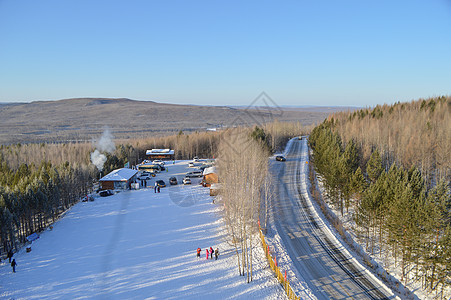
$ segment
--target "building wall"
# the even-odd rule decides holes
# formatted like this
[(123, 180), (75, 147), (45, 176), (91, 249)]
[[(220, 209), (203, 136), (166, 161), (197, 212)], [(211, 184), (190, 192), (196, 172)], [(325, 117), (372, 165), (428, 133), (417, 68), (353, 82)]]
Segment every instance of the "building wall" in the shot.
[(132, 181), (102, 181), (101, 184), (101, 188), (102, 190), (111, 189), (111, 190), (118, 189), (130, 189), (130, 182)]
[(114, 182), (112, 181), (102, 181), (101, 184), (101, 189), (104, 190), (110, 189), (113, 190), (114, 188)]
[(173, 160), (175, 156), (173, 155), (168, 155), (170, 154), (166, 155), (162, 154), (163, 155), (147, 155), (147, 159), (152, 160), (156, 159), (165, 160)]
[(208, 187), (212, 185), (210, 184), (217, 183), (218, 183), (218, 175), (214, 173), (209, 173), (211, 174), (204, 175), (203, 180), (204, 186)]
[(214, 189), (210, 188), (210, 196), (215, 196), (219, 195), (220, 191), (219, 189)]

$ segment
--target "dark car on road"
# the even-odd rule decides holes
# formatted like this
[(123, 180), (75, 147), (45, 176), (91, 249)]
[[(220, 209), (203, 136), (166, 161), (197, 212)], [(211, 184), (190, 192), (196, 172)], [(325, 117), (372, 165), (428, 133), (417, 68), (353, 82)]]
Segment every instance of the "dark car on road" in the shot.
[(99, 194), (101, 197), (105, 197), (109, 196), (114, 195), (114, 192), (111, 190), (103, 190), (99, 192)]
[(274, 158), (278, 161), (286, 161), (286, 158), (283, 156), (279, 155)]
[(156, 184), (161, 187), (166, 187), (166, 185), (164, 181), (162, 180), (158, 180), (157, 179)]
[(176, 177), (170, 177), (169, 180), (169, 184), (172, 185), (177, 185), (178, 183)]

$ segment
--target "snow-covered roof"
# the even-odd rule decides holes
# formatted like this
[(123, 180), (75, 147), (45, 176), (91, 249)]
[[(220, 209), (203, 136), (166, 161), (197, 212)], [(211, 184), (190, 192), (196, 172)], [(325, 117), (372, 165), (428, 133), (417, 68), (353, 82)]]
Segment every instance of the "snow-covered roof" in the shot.
[(117, 169), (111, 172), (99, 180), (100, 181), (126, 181), (133, 177), (134, 175), (138, 173), (138, 171), (136, 170), (131, 169), (127, 168), (120, 168), (122, 169)]
[(151, 149), (146, 151), (146, 155), (174, 155), (174, 150), (168, 149)]
[(212, 185), (211, 183), (210, 189), (216, 190), (214, 189), (220, 189), (221, 188), (221, 184), (219, 183), (213, 183)]
[(206, 168), (205, 168), (203, 172), (203, 175), (207, 175), (213, 173), (217, 173), (216, 171), (216, 167), (214, 166)]

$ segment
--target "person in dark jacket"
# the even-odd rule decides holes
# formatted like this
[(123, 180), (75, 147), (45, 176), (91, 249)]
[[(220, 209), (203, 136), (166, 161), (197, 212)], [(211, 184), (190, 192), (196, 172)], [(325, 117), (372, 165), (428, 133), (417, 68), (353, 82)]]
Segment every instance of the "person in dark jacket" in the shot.
[(7, 254), (7, 258), (9, 258), (9, 263), (11, 263), (11, 258), (13, 257), (13, 253), (12, 250), (9, 250)]
[(219, 255), (219, 250), (220, 249), (216, 248), (215, 253), (215, 260), (217, 260)]
[(15, 268), (17, 265), (17, 264), (14, 258), (11, 263), (11, 267), (13, 268), (13, 272), (15, 273)]
[(210, 255), (211, 259), (212, 259), (214, 251), (212, 247), (210, 247)]

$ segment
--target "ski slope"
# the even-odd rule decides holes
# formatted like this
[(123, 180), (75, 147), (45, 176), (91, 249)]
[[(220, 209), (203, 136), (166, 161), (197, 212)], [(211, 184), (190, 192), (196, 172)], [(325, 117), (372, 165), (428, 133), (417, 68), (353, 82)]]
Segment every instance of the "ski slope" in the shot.
[[(152, 188), (122, 192), (106, 198), (96, 198), (94, 202), (80, 202), (70, 209), (65, 216), (55, 223), (52, 230), (48, 229), (32, 244), (32, 251), (27, 254), (24, 248), (14, 255), (18, 265), (15, 274), (4, 260), (0, 267), (0, 299), (81, 299), (85, 298), (118, 299), (286, 299), (280, 286), (268, 267), (260, 244), (255, 244), (254, 281), (247, 285), (244, 277), (239, 276), (232, 246), (227, 243), (225, 236), (225, 228), (220, 215), (220, 206), (212, 203), (212, 199), (208, 194), (208, 189), (196, 184), (186, 186), (180, 185), (161, 188), (161, 193), (154, 193)], [(164, 179), (168, 185), (168, 177), (176, 175), (180, 183), (183, 176), (189, 169), (185, 160), (168, 165), (169, 172), (162, 172), (155, 179)], [(205, 247), (219, 248), (220, 255), (218, 260), (206, 260)], [(196, 258), (196, 250), (199, 246), (203, 249), (201, 259)], [(153, 185), (154, 179), (148, 185)]]

